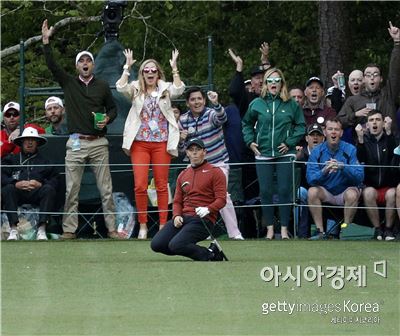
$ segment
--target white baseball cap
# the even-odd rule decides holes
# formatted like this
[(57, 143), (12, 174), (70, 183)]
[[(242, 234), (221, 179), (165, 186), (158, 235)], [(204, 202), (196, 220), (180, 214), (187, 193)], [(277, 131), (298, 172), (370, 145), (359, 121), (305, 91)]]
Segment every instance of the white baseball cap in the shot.
[(86, 55), (90, 57), (93, 63), (94, 63), (94, 58), (91, 52), (87, 51), (81, 51), (81, 52), (77, 54), (76, 59), (76, 63), (77, 65), (79, 60), (82, 56)]
[(52, 96), (48, 98), (45, 103), (45, 109), (47, 109), (48, 105), (53, 104), (57, 104), (61, 107), (64, 107), (62, 100), (58, 97), (54, 96)]
[(20, 107), (19, 103), (17, 103), (12, 101), (10, 102), (9, 102), (4, 106), (3, 113), (7, 112), (10, 109), (14, 109), (18, 111), (19, 113), (20, 111)]

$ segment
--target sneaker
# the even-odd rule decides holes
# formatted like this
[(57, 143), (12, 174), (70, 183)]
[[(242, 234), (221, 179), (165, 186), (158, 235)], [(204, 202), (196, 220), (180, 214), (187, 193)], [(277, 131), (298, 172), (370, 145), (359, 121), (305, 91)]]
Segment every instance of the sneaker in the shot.
[(45, 229), (43, 228), (45, 227), (39, 227), (38, 231), (37, 232), (36, 239), (39, 240), (48, 240)]
[(7, 239), (8, 240), (19, 240), (19, 234), (17, 230), (15, 229), (11, 229), (9, 236)]
[(326, 233), (324, 232), (322, 232), (318, 229), (317, 228), (315, 235), (312, 236), (308, 239), (313, 240), (322, 240), (326, 239)]
[(395, 240), (395, 238), (393, 232), (391, 228), (386, 228), (385, 231), (384, 236), (385, 234), (385, 241), (390, 241)]
[(143, 239), (147, 239), (147, 235), (148, 231), (147, 229), (140, 229), (138, 235), (138, 239), (145, 240)]
[(290, 239), (287, 227), (282, 227), (281, 230), (281, 239), (284, 240), (288, 240)]
[(208, 249), (211, 253), (212, 254), (209, 260), (212, 261), (223, 261), (223, 255), (216, 244), (213, 241), (208, 248)]
[(68, 240), (71, 239), (76, 239), (76, 234), (74, 233), (68, 232), (64, 232), (60, 237), (60, 239)]
[(113, 239), (120, 239), (120, 237), (117, 231), (110, 231), (112, 232), (108, 232), (108, 238)]
[(381, 228), (375, 228), (374, 237), (377, 240), (382, 241), (384, 236), (383, 231)]
[(265, 238), (267, 240), (271, 240), (275, 238), (275, 236), (274, 229), (270, 229), (268, 230), (267, 228), (267, 232)]
[(233, 237), (232, 239), (237, 240), (245, 240), (240, 232), (239, 234)]

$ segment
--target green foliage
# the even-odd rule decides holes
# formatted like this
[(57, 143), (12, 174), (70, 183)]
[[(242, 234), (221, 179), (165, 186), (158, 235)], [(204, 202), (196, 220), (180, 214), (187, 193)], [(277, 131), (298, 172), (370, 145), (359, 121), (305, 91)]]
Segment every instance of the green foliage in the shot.
[[(180, 49), (179, 66), (181, 77), (187, 85), (207, 84), (208, 72), (208, 36), (213, 37), (213, 70), (214, 88), (220, 93), (223, 103), (229, 103), (228, 88), (236, 67), (227, 53), (228, 48), (232, 48), (244, 59), (244, 75), (248, 78), (250, 69), (260, 61), (259, 47), (264, 40), (270, 44), (270, 62), (283, 70), (289, 85), (303, 85), (308, 76), (320, 74), (319, 50), (318, 2), (276, 1), (167, 1), (128, 2), (123, 23), (120, 28), (120, 41), (125, 47), (133, 49), (137, 64), (148, 58), (156, 58), (166, 70), (167, 78), (171, 79), (169, 61), (173, 48)], [(388, 20), (400, 27), (400, 5), (396, 2), (358, 2), (346, 3), (352, 23), (349, 35), (351, 60), (348, 69), (361, 68), (370, 61), (381, 63), (386, 74), (392, 42), (387, 32)], [(101, 15), (105, 3), (100, 1), (2, 1), (1, 37), (3, 50), (19, 43), (20, 38), (26, 39), (40, 34), (43, 19), (47, 18), (52, 26), (62, 19), (73, 16), (86, 17)], [(67, 71), (74, 73), (74, 58), (77, 52), (88, 48), (96, 54), (103, 45), (104, 39), (100, 34), (102, 27), (100, 22), (72, 23), (59, 29), (52, 40), (57, 60)], [(26, 52), (26, 85), (30, 87), (57, 86), (46, 68), (40, 41), (29, 46)], [(18, 98), (19, 74), (19, 55), (17, 53), (2, 59), (2, 81), (1, 104)], [(29, 114), (39, 115), (44, 97), (29, 97), (27, 104)]]

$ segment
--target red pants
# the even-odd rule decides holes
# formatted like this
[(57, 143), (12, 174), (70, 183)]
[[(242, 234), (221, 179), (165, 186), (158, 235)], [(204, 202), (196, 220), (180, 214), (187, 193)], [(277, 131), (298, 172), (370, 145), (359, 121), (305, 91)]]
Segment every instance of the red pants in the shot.
[(134, 141), (131, 147), (130, 153), (133, 166), (133, 170), (135, 186), (134, 188), (135, 194), (136, 205), (138, 212), (138, 220), (141, 225), (147, 223), (147, 218), (148, 196), (147, 192), (148, 184), (148, 176), (150, 163), (154, 164), (152, 166), (157, 194), (157, 200), (159, 213), (160, 225), (167, 223), (168, 213), (168, 184), (169, 166), (171, 159), (171, 155), (166, 151), (167, 142), (156, 142)]

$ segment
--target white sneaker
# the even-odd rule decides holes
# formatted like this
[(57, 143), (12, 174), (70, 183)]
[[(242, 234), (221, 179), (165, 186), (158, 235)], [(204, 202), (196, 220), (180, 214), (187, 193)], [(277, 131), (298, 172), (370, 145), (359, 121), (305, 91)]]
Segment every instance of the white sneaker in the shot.
[(45, 229), (43, 228), (45, 227), (40, 227), (37, 232), (36, 239), (39, 240), (48, 240)]
[(234, 240), (245, 240), (240, 232), (239, 234), (233, 237)]
[(148, 230), (144, 229), (140, 229), (138, 235), (138, 239), (143, 239), (141, 240), (147, 239), (147, 236)]
[(17, 230), (15, 229), (11, 229), (9, 236), (7, 239), (8, 240), (19, 240), (19, 234)]

